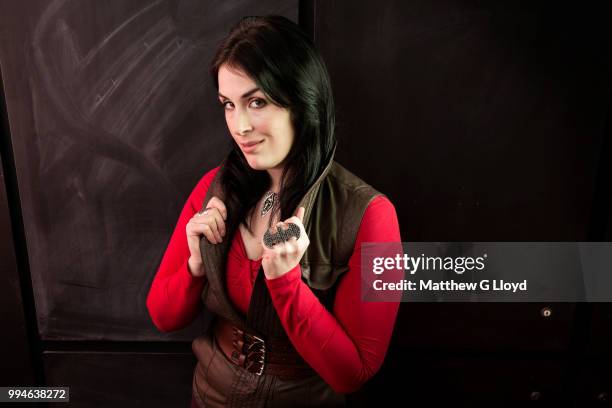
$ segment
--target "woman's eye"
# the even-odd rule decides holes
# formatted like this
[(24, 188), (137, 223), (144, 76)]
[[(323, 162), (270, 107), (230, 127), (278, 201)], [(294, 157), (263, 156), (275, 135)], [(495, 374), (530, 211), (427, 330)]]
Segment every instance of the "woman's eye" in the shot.
[(234, 106), (233, 106), (232, 102), (228, 101), (223, 101), (222, 103), (221, 101), (221, 105), (225, 110), (229, 110), (233, 109)]
[(250, 101), (250, 107), (257, 109), (263, 108), (266, 104), (266, 103), (263, 99), (257, 98)]

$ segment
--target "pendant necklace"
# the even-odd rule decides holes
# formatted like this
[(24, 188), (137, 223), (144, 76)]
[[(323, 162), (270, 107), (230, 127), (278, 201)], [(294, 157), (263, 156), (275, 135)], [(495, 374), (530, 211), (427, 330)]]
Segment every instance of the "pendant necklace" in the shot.
[(277, 203), (278, 199), (278, 194), (272, 191), (269, 191), (265, 194), (264, 198), (264, 202), (261, 211), (261, 215), (262, 217), (269, 213), (274, 207)]

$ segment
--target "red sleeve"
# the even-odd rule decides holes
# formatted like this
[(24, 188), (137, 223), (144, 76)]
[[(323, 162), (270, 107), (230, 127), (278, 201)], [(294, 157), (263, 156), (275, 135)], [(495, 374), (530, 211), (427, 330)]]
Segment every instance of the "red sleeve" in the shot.
[(188, 269), (188, 261), (190, 254), (186, 234), (186, 225), (196, 212), (201, 209), (207, 191), (219, 167), (217, 167), (204, 175), (191, 193), (184, 206), (159, 267), (153, 281), (147, 297), (146, 304), (150, 315), (155, 325), (160, 331), (167, 332), (177, 330), (187, 326), (194, 320), (201, 306), (200, 298), (205, 282), (205, 277), (194, 277)]
[(336, 392), (345, 393), (356, 391), (378, 371), (385, 357), (395, 322), (399, 306), (399, 302), (362, 302), (360, 290), (361, 280), (361, 242), (401, 242), (398, 222), (394, 206), (385, 196), (378, 196), (367, 207), (359, 229), (354, 250), (349, 262), (349, 271), (345, 273), (338, 286), (332, 315), (319, 301), (310, 289), (301, 279), (301, 269), (299, 265), (281, 277), (266, 281), (275, 307), (282, 323), (289, 337), (296, 349), (305, 360)]

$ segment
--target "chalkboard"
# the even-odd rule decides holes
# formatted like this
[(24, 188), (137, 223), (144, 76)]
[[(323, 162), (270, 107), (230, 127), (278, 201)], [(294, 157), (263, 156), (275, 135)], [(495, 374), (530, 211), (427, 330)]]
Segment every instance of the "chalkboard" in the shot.
[(41, 339), (136, 340), (168, 338), (191, 340), (199, 329), (197, 321), (189, 328), (171, 335), (161, 335), (152, 324), (145, 306), (146, 295), (185, 200), (201, 176), (216, 165), (228, 151), (230, 138), (207, 69), (217, 44), (239, 18), (246, 15), (281, 14), (297, 22), (298, 1), (105, 0), (40, 0), (24, 2), (2, 1), (0, 5), (3, 33), (0, 49), (10, 128)]

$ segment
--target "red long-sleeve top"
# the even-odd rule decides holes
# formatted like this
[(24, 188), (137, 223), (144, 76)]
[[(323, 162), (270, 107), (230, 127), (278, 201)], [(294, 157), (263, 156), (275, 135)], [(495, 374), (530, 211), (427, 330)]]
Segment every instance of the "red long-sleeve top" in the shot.
[[(396, 212), (391, 202), (385, 196), (378, 196), (367, 207), (359, 227), (354, 251), (349, 261), (349, 269), (339, 282), (331, 314), (319, 301), (307, 285), (301, 279), (301, 270), (299, 265), (281, 277), (265, 280), (272, 300), (284, 328), (293, 345), (304, 359), (336, 392), (346, 393), (355, 391), (378, 371), (384, 359), (388, 346), (399, 306), (398, 302), (362, 302), (360, 295), (361, 242), (401, 242)], [(200, 311), (201, 296), (206, 277), (194, 277), (190, 272), (187, 264), (190, 254), (186, 237), (186, 224), (202, 206), (208, 187), (217, 171), (218, 167), (203, 176), (190, 195), (182, 211), (147, 297), (147, 307), (154, 323), (160, 331), (168, 332), (182, 328), (190, 324)], [(255, 279), (262, 260), (248, 260), (239, 229), (232, 239), (227, 261), (227, 289), (229, 298), (238, 310), (246, 315)]]

